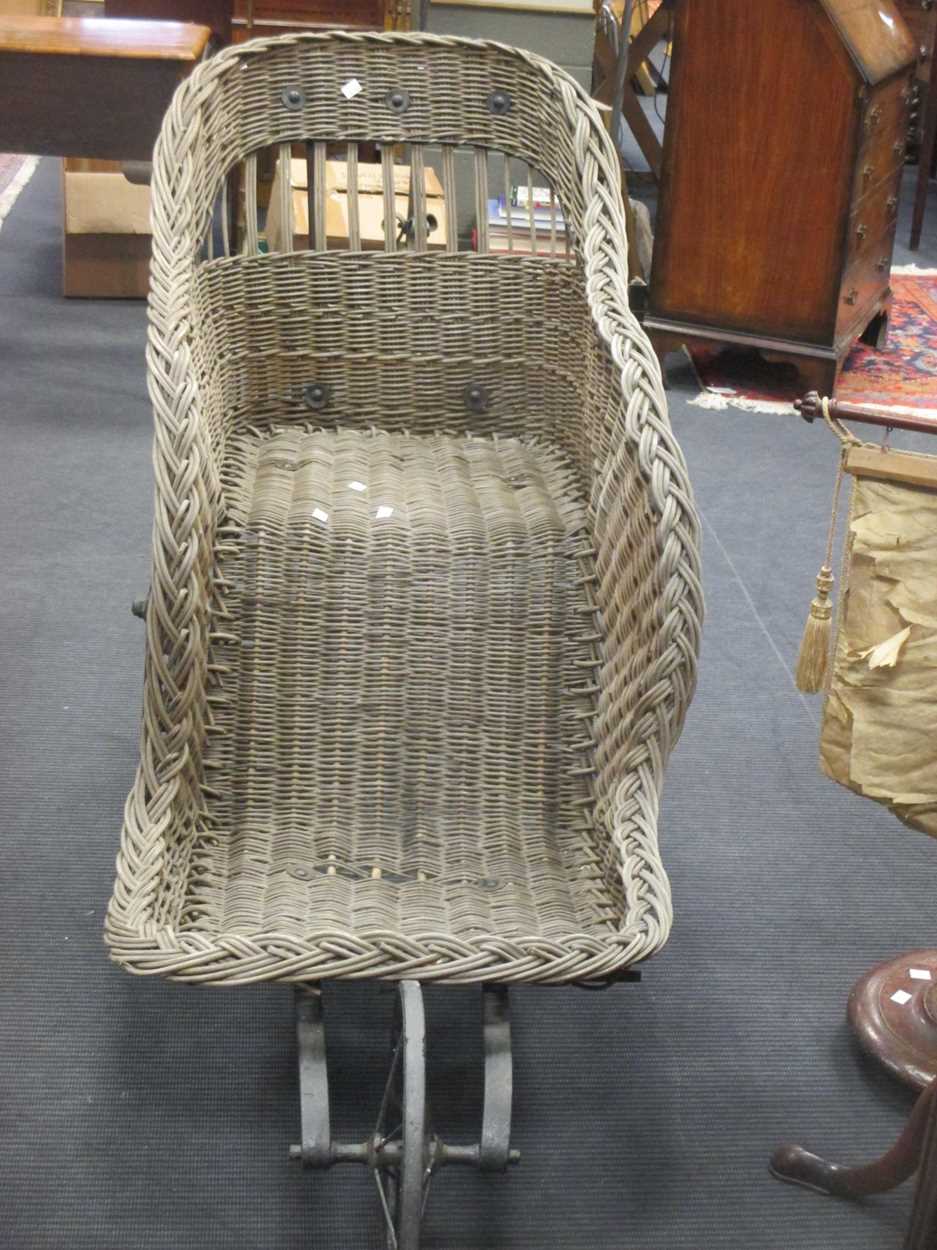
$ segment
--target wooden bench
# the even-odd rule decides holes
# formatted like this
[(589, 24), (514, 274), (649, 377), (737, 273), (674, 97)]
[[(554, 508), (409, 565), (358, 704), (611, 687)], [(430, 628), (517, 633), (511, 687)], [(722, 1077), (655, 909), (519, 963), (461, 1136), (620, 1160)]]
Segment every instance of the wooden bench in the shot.
[(175, 88), (202, 57), (211, 33), (207, 27), (183, 22), (31, 16), (0, 16), (0, 151), (134, 161), (149, 161), (161, 121)]

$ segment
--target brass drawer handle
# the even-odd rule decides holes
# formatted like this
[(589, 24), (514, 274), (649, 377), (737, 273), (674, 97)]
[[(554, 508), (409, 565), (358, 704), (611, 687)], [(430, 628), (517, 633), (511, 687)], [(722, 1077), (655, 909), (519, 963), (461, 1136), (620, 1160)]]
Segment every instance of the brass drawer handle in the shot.
[(886, 206), (889, 213), (893, 213), (897, 210), (898, 202), (898, 197), (893, 195), (886, 201)]
[(855, 305), (857, 301), (859, 293), (858, 289), (852, 288), (844, 298), (844, 302), (849, 305)]
[(907, 145), (905, 141), (898, 141), (894, 142), (893, 149), (898, 157), (904, 157)]
[(867, 183), (874, 173), (874, 166), (871, 164), (867, 164), (863, 167), (862, 174), (863, 180)]
[(889, 257), (887, 256), (882, 256), (876, 264), (876, 269), (880, 272), (886, 272), (889, 267)]
[(861, 242), (865, 239), (868, 233), (868, 227), (864, 224), (860, 224), (856, 230), (857, 239)]
[(876, 105), (869, 112), (865, 120), (866, 131), (870, 131), (876, 127), (881, 119), (882, 115), (882, 110), (881, 106)]

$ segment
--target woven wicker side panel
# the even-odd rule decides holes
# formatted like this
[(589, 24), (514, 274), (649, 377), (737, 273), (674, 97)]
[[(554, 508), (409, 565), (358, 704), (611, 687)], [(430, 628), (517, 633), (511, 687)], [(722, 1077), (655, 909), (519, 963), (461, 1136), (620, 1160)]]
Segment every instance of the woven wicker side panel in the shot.
[[(686, 557), (699, 549), (698, 522), (680, 450), (663, 442), (669, 431), (655, 415), (659, 384), (641, 359), (649, 348), (644, 340), (631, 343), (625, 363), (626, 400), (619, 389), (619, 367), (601, 342), (594, 343), (586, 365), (593, 456), (597, 467), (591, 497), (596, 559), (595, 597), (606, 632), (596, 727), (597, 817), (610, 831), (614, 849), (607, 871), (620, 873), (629, 924), (645, 925), (652, 949), (665, 942), (672, 918), (670, 890), (658, 847), (658, 813), (664, 766), (682, 726), (684, 713), (692, 697), (702, 614), (702, 595), (697, 566)], [(642, 439), (636, 455), (622, 437), (623, 427), (641, 422)], [(647, 462), (654, 466), (648, 482)]]
[[(584, 399), (583, 363), (590, 324), (577, 270), (571, 262), (470, 254), (336, 253), (242, 257), (202, 265), (195, 280), (197, 358), (204, 363), (203, 391), (231, 426), (311, 419), (303, 394), (308, 383), (323, 383), (331, 390), (328, 405), (315, 414), (318, 421), (357, 427), (424, 432), (445, 429), (558, 438), (587, 473), (578, 412)], [(489, 403), (483, 412), (466, 407), (465, 387), (472, 382), (484, 386)]]
[(598, 634), (581, 584), (592, 566), (587, 521), (574, 476), (555, 451), (519, 442), (304, 431), (297, 427), (273, 434), (232, 436), (224, 574), (227, 637), (212, 650), (220, 679), (218, 734), (211, 739), (209, 819), (189, 888), (181, 925), (214, 932), (307, 934), (331, 928), (511, 938), (614, 933), (623, 918), (618, 877), (605, 878), (603, 836), (592, 826), (592, 723)]

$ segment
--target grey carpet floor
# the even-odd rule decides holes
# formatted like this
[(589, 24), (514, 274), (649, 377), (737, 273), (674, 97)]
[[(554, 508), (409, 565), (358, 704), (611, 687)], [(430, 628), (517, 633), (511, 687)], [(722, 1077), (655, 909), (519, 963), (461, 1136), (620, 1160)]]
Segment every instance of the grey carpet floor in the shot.
[[(688, 408), (693, 379), (673, 357), (670, 398), (703, 513), (708, 612), (698, 697), (670, 769), (662, 839), (673, 882), (677, 921), (668, 949), (645, 969), (644, 983), (602, 993), (533, 989), (514, 992), (516, 1141), (525, 1159), (508, 1178), (453, 1171), (437, 1180), (428, 1212), (428, 1250), (666, 1250), (898, 1250), (910, 1205), (909, 1191), (852, 1206), (780, 1186), (765, 1170), (772, 1146), (793, 1136), (850, 1161), (878, 1152), (900, 1129), (912, 1100), (857, 1053), (842, 1017), (849, 984), (872, 962), (936, 939), (932, 904), (937, 848), (878, 809), (825, 782), (815, 768), (818, 705), (797, 694), (790, 672), (828, 516), (834, 450), (826, 434), (789, 419)], [(143, 373), (145, 311), (140, 303), (64, 302), (59, 295), (61, 210), (56, 163), (44, 161), (0, 235), (0, 533), (0, 1247), (4, 1250), (357, 1250), (380, 1243), (375, 1194), (364, 1171), (301, 1176), (285, 1158), (298, 1122), (290, 993), (278, 988), (214, 991), (130, 978), (108, 963), (100, 935), (125, 796), (135, 764), (143, 633), (127, 606), (146, 586), (150, 518), (150, 423)], [(379, 1097), (390, 998), (375, 987), (354, 985), (330, 993), (332, 1078), (339, 1128), (365, 1133)], [(480, 1081), (474, 992), (438, 989), (428, 993), (432, 1091), (441, 1129), (471, 1131)], [(919, 264), (937, 258), (932, 233)]]

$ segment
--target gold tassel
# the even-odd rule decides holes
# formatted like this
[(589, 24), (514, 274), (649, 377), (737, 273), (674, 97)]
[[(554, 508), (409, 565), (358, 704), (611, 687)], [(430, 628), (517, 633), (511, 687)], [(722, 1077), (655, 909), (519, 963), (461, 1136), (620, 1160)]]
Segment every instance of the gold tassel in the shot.
[(834, 583), (834, 577), (830, 565), (823, 565), (816, 578), (817, 594), (812, 600), (801, 643), (795, 677), (797, 688), (804, 693), (817, 693), (825, 687), (829, 669), (832, 623), (832, 604), (831, 593)]
[(841, 442), (840, 456), (833, 496), (825, 559), (816, 579), (817, 592), (811, 603), (801, 643), (795, 675), (797, 689), (805, 693), (818, 693), (826, 687), (830, 671), (830, 665), (833, 605), (831, 595), (834, 583), (832, 568), (834, 540), (847, 448), (858, 441), (831, 413), (829, 398), (822, 398), (820, 403), (824, 420)]

